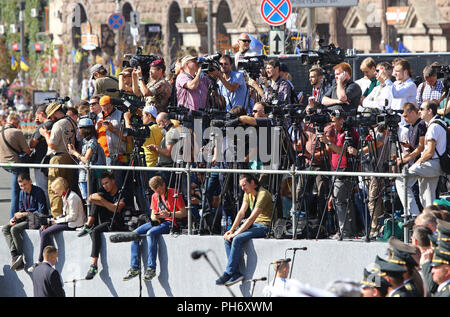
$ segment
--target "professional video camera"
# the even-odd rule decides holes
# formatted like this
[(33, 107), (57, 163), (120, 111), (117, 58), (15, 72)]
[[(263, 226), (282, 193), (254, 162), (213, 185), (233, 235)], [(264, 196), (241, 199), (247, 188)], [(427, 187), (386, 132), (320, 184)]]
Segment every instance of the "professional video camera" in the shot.
[(111, 104), (115, 106), (115, 108), (124, 113), (125, 113), (129, 111), (133, 114), (132, 115), (130, 122), (133, 127), (137, 126), (142, 125), (142, 118), (138, 115), (137, 114), (137, 110), (139, 109), (143, 109), (145, 106), (145, 102), (135, 100), (111, 98)]
[(57, 98), (59, 97), (53, 97), (45, 98), (44, 100), (48, 102), (48, 103), (52, 103), (53, 102), (57, 104), (63, 104), (63, 106), (66, 102), (70, 101), (70, 97), (66, 96), (67, 97), (63, 97)]
[(123, 132), (123, 136), (130, 136), (132, 137), (136, 140), (134, 141), (141, 140), (143, 141), (150, 137), (151, 132), (150, 127), (151, 126), (156, 123), (152, 122), (148, 124), (141, 124), (133, 125), (133, 129), (128, 128), (124, 128)]
[(320, 39), (318, 42), (319, 46), (319, 50), (313, 50), (301, 51), (302, 55), (301, 58), (303, 65), (310, 65), (317, 64), (323, 68), (336, 65), (342, 62), (347, 58), (351, 58), (355, 56), (356, 53), (354, 49), (352, 50), (345, 50), (339, 47), (337, 47), (332, 43), (328, 45), (323, 45), (324, 40)]
[(260, 73), (261, 69), (264, 69), (264, 60), (268, 57), (265, 55), (259, 55), (257, 56), (244, 56), (243, 59), (238, 61), (238, 70), (241, 71), (245, 71), (250, 77), (251, 78), (255, 80), (260, 76)]
[(124, 58), (130, 59), (127, 61), (128, 60), (123, 61), (122, 68), (131, 67), (135, 68), (140, 67), (142, 71), (142, 74), (146, 82), (148, 81), (150, 68), (150, 64), (154, 61), (159, 59), (164, 60), (163, 57), (158, 56), (154, 55), (143, 55), (142, 52), (142, 47), (137, 47), (136, 52), (135, 54), (126, 54), (125, 53)]
[(437, 78), (439, 79), (443, 79), (442, 81), (444, 88), (443, 90), (446, 92), (450, 91), (449, 90), (450, 84), (450, 65), (437, 65), (432, 67), (437, 70)]
[(218, 52), (215, 53), (215, 54), (203, 57), (199, 57), (198, 60), (199, 65), (201, 69), (204, 73), (209, 74), (209, 73), (220, 69), (220, 66), (219, 61), (222, 56), (222, 54)]
[(391, 129), (397, 129), (399, 124), (401, 121), (401, 117), (393, 110), (390, 109), (385, 111), (385, 113), (383, 113), (377, 116), (377, 124), (383, 124), (387, 127)]
[(311, 123), (317, 125), (324, 125), (329, 122), (332, 122), (328, 113), (316, 112), (316, 113), (309, 115), (305, 116), (304, 118), (304, 122), (307, 123)]
[[(304, 110), (304, 106), (300, 104), (289, 104), (282, 106), (278, 106), (278, 102), (274, 102), (275, 106), (271, 105), (273, 106), (266, 107), (269, 109), (265, 109), (266, 114), (271, 112), (272, 116), (289, 118), (302, 120), (304, 119), (306, 114)], [(273, 100), (276, 101), (278, 100)]]
[(192, 110), (182, 106), (172, 106), (168, 107), (168, 113), (169, 119), (173, 120), (177, 120), (181, 122), (181, 123), (186, 122), (192, 123), (193, 122), (195, 118), (201, 118), (205, 117), (205, 115), (202, 111)]

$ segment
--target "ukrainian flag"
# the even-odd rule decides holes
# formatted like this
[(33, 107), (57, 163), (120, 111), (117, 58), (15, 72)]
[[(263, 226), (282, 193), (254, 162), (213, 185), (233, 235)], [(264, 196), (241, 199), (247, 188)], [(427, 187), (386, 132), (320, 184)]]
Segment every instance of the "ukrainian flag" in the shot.
[(30, 66), (26, 61), (22, 55), (21, 54), (20, 66), (21, 70), (26, 71), (28, 71), (30, 68)]
[(17, 62), (14, 57), (15, 56), (11, 56), (11, 70), (15, 71), (18, 67), (19, 66)]
[(111, 76), (115, 76), (116, 72), (116, 70), (113, 62), (111, 58), (109, 58), (110, 70), (110, 72), (109, 72)]

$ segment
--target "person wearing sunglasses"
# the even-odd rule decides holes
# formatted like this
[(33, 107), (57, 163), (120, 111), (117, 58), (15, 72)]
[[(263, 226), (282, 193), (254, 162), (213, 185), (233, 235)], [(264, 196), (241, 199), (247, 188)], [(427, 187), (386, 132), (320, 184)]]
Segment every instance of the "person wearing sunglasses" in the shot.
[(242, 57), (249, 56), (253, 56), (257, 55), (256, 52), (252, 51), (250, 48), (251, 41), (250, 36), (246, 33), (242, 33), (239, 35), (238, 42), (238, 47), (239, 47), (238, 51), (235, 55), (235, 68), (238, 69), (238, 62), (244, 58)]
[(219, 59), (220, 69), (220, 73), (218, 77), (218, 83), (219, 91), (220, 95), (224, 97), (226, 105), (226, 111), (229, 112), (233, 107), (241, 105), (245, 107), (248, 113), (249, 108), (247, 105), (248, 101), (246, 100), (247, 94), (247, 88), (243, 74), (239, 72), (232, 71), (232, 58), (228, 55), (224, 55)]

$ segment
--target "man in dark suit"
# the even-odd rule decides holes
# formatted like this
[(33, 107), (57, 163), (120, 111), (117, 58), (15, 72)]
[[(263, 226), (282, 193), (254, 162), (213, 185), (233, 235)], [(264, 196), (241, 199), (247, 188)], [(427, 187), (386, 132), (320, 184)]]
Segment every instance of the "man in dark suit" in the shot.
[(34, 297), (65, 297), (65, 293), (59, 272), (54, 269), (53, 267), (56, 263), (58, 255), (57, 249), (53, 246), (48, 246), (44, 248), (43, 255), (44, 260), (41, 264), (37, 266), (33, 272), (33, 281)]

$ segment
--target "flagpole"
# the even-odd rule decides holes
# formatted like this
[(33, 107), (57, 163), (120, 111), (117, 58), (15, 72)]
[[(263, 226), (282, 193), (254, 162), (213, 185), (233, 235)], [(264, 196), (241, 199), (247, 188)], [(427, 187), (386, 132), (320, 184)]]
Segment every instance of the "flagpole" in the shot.
[[(20, 24), (20, 43), (21, 59), (24, 58), (25, 53), (24, 44), (25, 43), (24, 38), (24, 20), (25, 16), (24, 12), (25, 8), (25, 1), (21, 1), (20, 4), (19, 20)], [(24, 74), (21, 69), (19, 73), (22, 75), (20, 77), (22, 81), (23, 86), (24, 84), (25, 86), (25, 81)]]

